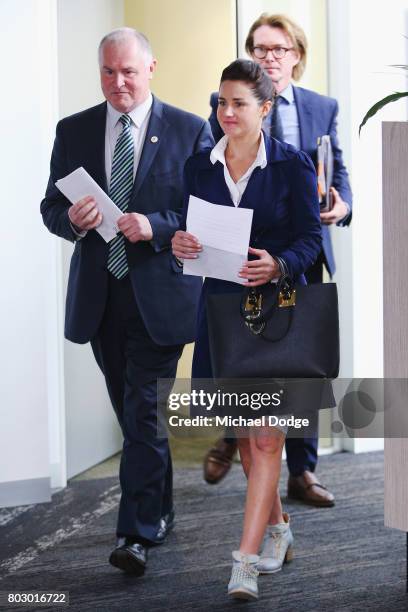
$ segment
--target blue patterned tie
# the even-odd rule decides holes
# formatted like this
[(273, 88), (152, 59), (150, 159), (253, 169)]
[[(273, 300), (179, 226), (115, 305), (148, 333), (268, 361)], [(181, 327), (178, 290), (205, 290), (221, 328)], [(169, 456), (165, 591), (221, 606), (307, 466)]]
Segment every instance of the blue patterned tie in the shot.
[[(113, 159), (109, 194), (114, 203), (124, 212), (127, 210), (132, 190), (133, 184), (134, 146), (131, 130), (131, 120), (129, 116), (124, 113), (119, 120), (123, 126), (123, 130), (119, 136), (115, 146)], [(125, 247), (125, 239), (122, 234), (118, 234), (109, 244), (108, 263), (107, 268), (116, 278), (121, 279), (125, 277), (129, 271), (128, 266)]]

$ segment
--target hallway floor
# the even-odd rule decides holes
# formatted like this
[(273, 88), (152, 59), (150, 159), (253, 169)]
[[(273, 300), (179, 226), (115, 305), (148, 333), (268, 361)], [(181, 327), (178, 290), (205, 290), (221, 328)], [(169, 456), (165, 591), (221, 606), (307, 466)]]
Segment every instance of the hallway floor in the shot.
[[(115, 520), (120, 491), (116, 475), (117, 461), (114, 457), (98, 478), (95, 473), (72, 480), (67, 488), (56, 494), (50, 504), (0, 510), (0, 591), (18, 590), (69, 591), (70, 601), (69, 610), (83, 612), (88, 610), (113, 611), (229, 610), (243, 604), (228, 601), (226, 587), (229, 578), (231, 551), (237, 547), (242, 521), (245, 483), (240, 465), (234, 465), (231, 473), (219, 486), (209, 486), (203, 482), (200, 468), (176, 468), (175, 476), (176, 527), (164, 544), (151, 550), (147, 573), (141, 578), (127, 577), (106, 562), (114, 542)], [(286, 500), (286, 466), (281, 476), (281, 490), (285, 509), (290, 513), (295, 540), (295, 559), (278, 574), (260, 577), (260, 600), (249, 605), (251, 610), (290, 612), (402, 611), (408, 609), (408, 597), (405, 592), (405, 534), (383, 526), (383, 453), (355, 455), (343, 453), (319, 458), (319, 476), (335, 493), (337, 502), (335, 508), (317, 509)], [(64, 609), (56, 607), (27, 609)]]

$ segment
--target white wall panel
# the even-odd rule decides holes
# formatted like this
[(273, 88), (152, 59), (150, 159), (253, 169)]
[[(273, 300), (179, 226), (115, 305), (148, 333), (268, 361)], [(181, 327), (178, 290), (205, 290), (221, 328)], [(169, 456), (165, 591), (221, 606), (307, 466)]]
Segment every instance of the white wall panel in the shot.
[[(70, 477), (101, 461), (121, 448), (121, 434), (108, 397), (104, 380), (96, 364), (89, 344), (85, 345), (77, 345), (66, 341), (64, 345), (64, 366), (65, 388), (67, 475)], [(59, 116), (64, 117), (99, 103), (104, 99), (100, 89), (97, 50), (100, 41), (104, 34), (117, 27), (123, 26), (123, 2), (119, 0), (58, 0), (58, 34)], [(73, 249), (71, 244), (64, 241), (62, 245), (62, 267), (64, 294), (65, 295), (70, 260)]]
[(50, 263), (55, 257), (55, 243), (44, 230), (39, 212), (39, 207), (47, 176), (44, 160), (48, 153), (52, 123), (55, 113), (54, 81), (55, 33), (52, 0), (3, 0), (0, 4), (0, 22), (8, 26), (2, 28), (0, 47), (3, 60), (3, 85), (0, 107), (2, 146), (0, 150), (0, 164), (2, 175), (1, 210), (5, 220), (0, 227), (0, 271), (3, 287), (0, 305), (0, 376), (1, 384), (0, 407), (0, 505), (12, 505), (49, 499), (50, 468), (49, 453), (47, 361), (49, 314), (49, 296), (55, 292), (55, 280)]
[[(342, 375), (358, 377), (383, 377), (383, 332), (382, 213), (381, 120), (407, 119), (406, 102), (400, 102), (390, 105), (367, 123), (359, 138), (358, 127), (367, 110), (378, 100), (395, 91), (406, 89), (405, 73), (389, 66), (407, 63), (407, 26), (408, 4), (407, 0), (390, 0), (387, 4), (387, 21), (392, 27), (384, 26), (384, 11), (373, 10), (373, 4), (367, 0), (357, 2), (328, 0), (329, 30), (329, 93), (338, 99), (340, 106), (338, 130), (347, 166), (351, 174), (354, 201), (351, 231), (343, 231), (333, 234), (335, 252), (338, 265), (337, 281), (342, 288), (340, 298), (343, 326), (346, 332), (342, 334)], [(345, 448), (360, 451), (382, 449), (383, 440), (350, 440), (345, 443)]]

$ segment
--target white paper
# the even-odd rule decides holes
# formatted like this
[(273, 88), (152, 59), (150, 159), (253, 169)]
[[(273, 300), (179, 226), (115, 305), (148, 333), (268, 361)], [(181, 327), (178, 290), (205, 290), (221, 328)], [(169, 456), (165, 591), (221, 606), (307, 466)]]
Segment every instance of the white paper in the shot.
[(123, 215), (123, 213), (88, 173), (83, 167), (80, 167), (65, 177), (59, 180), (55, 183), (57, 187), (68, 199), (73, 204), (86, 196), (93, 196), (97, 204), (98, 209), (102, 214), (102, 223), (95, 229), (107, 243), (114, 238), (119, 231), (117, 224), (118, 219)]
[(247, 260), (253, 213), (252, 209), (240, 208), (213, 204), (191, 195), (189, 201), (186, 224), (187, 231), (197, 237), (204, 250), (198, 254), (198, 259), (184, 259), (183, 274), (211, 277), (243, 284), (247, 281), (237, 276), (243, 264)]

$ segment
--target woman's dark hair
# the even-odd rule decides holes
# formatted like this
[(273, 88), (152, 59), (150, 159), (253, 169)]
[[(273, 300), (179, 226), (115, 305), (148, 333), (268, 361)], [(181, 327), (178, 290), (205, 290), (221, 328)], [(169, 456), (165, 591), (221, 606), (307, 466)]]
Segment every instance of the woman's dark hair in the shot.
[(264, 70), (256, 63), (250, 60), (239, 59), (234, 61), (223, 70), (220, 83), (227, 81), (241, 81), (246, 83), (252, 87), (255, 98), (262, 104), (267, 101), (273, 101), (274, 91), (272, 81)]

